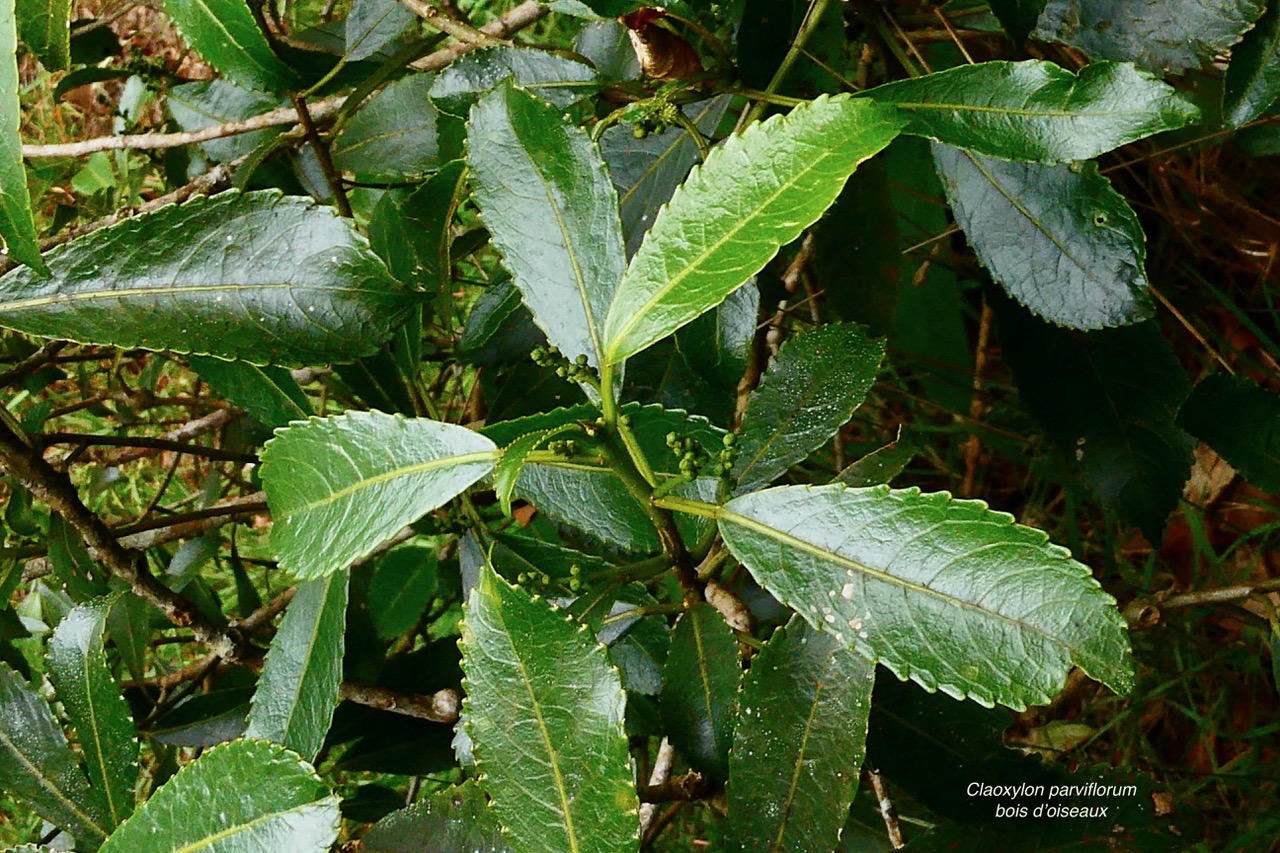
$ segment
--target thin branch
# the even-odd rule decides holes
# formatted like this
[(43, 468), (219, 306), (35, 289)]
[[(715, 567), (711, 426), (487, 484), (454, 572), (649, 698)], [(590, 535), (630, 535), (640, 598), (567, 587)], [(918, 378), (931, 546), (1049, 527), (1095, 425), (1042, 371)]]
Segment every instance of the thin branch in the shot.
[[(141, 150), (157, 150), (185, 146), (278, 126), (297, 124), (298, 116), (294, 107), (285, 107), (245, 119), (212, 126), (194, 131), (171, 133), (156, 132), (106, 136), (66, 143), (22, 146), (23, 158), (80, 157), (100, 151), (130, 149)], [(533, 0), (528, 0), (499, 18), (479, 28), (478, 32), (496, 39), (503, 39), (544, 17), (550, 11)], [(472, 43), (458, 42), (411, 63), (412, 68), (419, 71), (438, 71), (476, 47)], [(335, 96), (312, 103), (309, 107), (312, 118), (319, 122), (337, 113), (346, 101), (346, 96)]]
[(58, 472), (4, 423), (0, 423), (0, 457), (9, 473), (36, 497), (62, 516), (81, 537), (92, 554), (114, 575), (127, 582), (135, 594), (152, 604), (174, 625), (191, 628), (200, 642), (226, 659), (239, 660), (247, 655), (240, 642), (210, 620), (189, 600), (165, 586), (147, 570), (144, 556), (122, 545), (103, 521), (85, 505), (68, 477)]
[(295, 95), (293, 102), (307, 141), (311, 146), (327, 183), (334, 198), (335, 206), (342, 217), (349, 219), (353, 217), (353, 212), (340, 175), (334, 164), (328, 145), (321, 137), (304, 97), (300, 95)]
[(878, 771), (868, 768), (867, 773), (872, 789), (877, 800), (882, 818), (885, 824), (889, 842), (894, 849), (900, 849), (905, 847), (905, 841), (900, 826), (896, 809), (890, 797), (888, 787)]
[(244, 463), (256, 462), (257, 457), (250, 454), (197, 445), (160, 438), (154, 438), (142, 436), (106, 436), (87, 434), (58, 432), (38, 436), (39, 442), (46, 446), (65, 444), (72, 444), (83, 446), (95, 445), (154, 450), (158, 452), (171, 451), (222, 461), (232, 461)]
[[(202, 449), (186, 443), (198, 436), (222, 427), (241, 415), (237, 409), (217, 409), (207, 415), (191, 420), (172, 430), (152, 439), (137, 437), (130, 439), (131, 443), (120, 445), (121, 449), (90, 454), (91, 460), (101, 465), (116, 466), (145, 457), (155, 455), (166, 450), (176, 450), (189, 453), (197, 453)], [(94, 443), (109, 444), (114, 442), (100, 441)], [(235, 461), (240, 461), (237, 454)]]
[(508, 41), (492, 35), (446, 15), (432, 4), (421, 0), (401, 0), (401, 3), (430, 26), (464, 43), (477, 47), (484, 47), (508, 45)]
[(341, 698), (361, 705), (433, 722), (451, 724), (458, 719), (460, 700), (459, 694), (451, 688), (446, 688), (429, 695), (405, 694), (378, 687), (344, 682), (341, 687)]
[(64, 341), (50, 341), (39, 348), (33, 353), (9, 370), (0, 375), (0, 388), (5, 388), (18, 383), (47, 366), (68, 343)]

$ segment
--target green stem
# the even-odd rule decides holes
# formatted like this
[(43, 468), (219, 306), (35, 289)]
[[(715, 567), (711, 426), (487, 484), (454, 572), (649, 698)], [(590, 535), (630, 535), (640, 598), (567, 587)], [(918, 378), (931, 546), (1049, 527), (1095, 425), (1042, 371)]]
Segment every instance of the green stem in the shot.
[(617, 424), (617, 408), (614, 396), (614, 385), (615, 377), (613, 364), (602, 364), (599, 369), (601, 406), (602, 415), (607, 429), (614, 430)]
[[(773, 96), (803, 51), (806, 43), (816, 30), (830, 4), (830, 0), (813, 0), (785, 57), (770, 81), (765, 91), (766, 95)], [(747, 126), (761, 117), (767, 105), (765, 100), (759, 98), (741, 122), (742, 128)]]
[(717, 505), (683, 497), (678, 495), (666, 495), (653, 500), (653, 504), (659, 508), (686, 513), (714, 520), (718, 518), (721, 508)]

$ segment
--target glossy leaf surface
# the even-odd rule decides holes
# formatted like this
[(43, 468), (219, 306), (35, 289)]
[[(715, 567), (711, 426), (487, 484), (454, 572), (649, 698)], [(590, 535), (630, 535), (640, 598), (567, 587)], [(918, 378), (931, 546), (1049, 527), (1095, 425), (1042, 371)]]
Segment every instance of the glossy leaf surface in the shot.
[(1090, 162), (1071, 167), (1009, 162), (935, 144), (934, 158), (957, 222), (994, 280), (1018, 301), (1048, 321), (1071, 328), (1094, 329), (1137, 322), (1148, 317), (1152, 311), (1145, 270), (1145, 238), (1136, 214)]
[(510, 585), (486, 565), (465, 609), (461, 641), (467, 698), (465, 706), (466, 725), (485, 788), (515, 850), (564, 850), (579, 853), (633, 850), (637, 847), (638, 819), (630, 758), (623, 726), (625, 699), (617, 671), (610, 665), (602, 645), (544, 602)]
[(615, 192), (598, 149), (584, 131), (566, 122), (559, 110), (512, 86), (503, 86), (481, 100), (472, 111), (469, 126), (469, 158), (475, 197), (491, 235), (534, 318), (551, 343), (571, 360), (584, 353), (592, 365), (601, 365), (603, 338), (601, 327), (626, 262)]
[(1256, 26), (1246, 34), (1240, 43), (1233, 49), (1227, 71), (1223, 99), (1223, 119), (1230, 126), (1239, 127), (1253, 120), (1266, 111), (1280, 95), (1280, 4), (1272, 1)]
[(1048, 0), (1039, 20), (1036, 37), (1047, 40), (1058, 40), (1079, 49), (1094, 59), (1132, 61), (1149, 70), (1176, 74), (1200, 67), (1238, 41), (1263, 12), (1263, 0), (1126, 0), (1120, 4), (1113, 0)]
[(248, 362), (230, 362), (212, 357), (190, 356), (187, 362), (225, 398), (246, 411), (264, 426), (270, 428), (287, 426), (290, 421), (304, 419), (313, 412), (311, 403), (288, 370), (279, 367), (254, 365)]
[(219, 853), (260, 853), (267, 850), (287, 850), (291, 853), (322, 853), (329, 850), (339, 828), (338, 802), (308, 764), (281, 747), (264, 741), (240, 740), (213, 748), (183, 768), (151, 796), (102, 846), (101, 853), (161, 853), (211, 851)]
[(862, 328), (845, 324), (827, 324), (788, 340), (770, 364), (757, 389), (752, 393), (742, 419), (738, 459), (734, 469), (738, 493), (753, 491), (768, 484), (828, 441), (849, 419), (865, 398), (878, 373), (885, 353), (885, 341), (870, 338)]
[(598, 89), (595, 70), (585, 63), (542, 50), (521, 47), (495, 46), (471, 51), (449, 65), (437, 78), (430, 92), (430, 97), (441, 111), (464, 117), (482, 95), (508, 80), (545, 102), (563, 109)]
[(414, 25), (416, 18), (412, 11), (398, 0), (355, 0), (346, 21), (345, 28), (346, 56), (349, 62), (369, 58), (394, 42)]
[(165, 349), (287, 365), (339, 360), (375, 351), (403, 314), (408, 297), (348, 222), (307, 200), (265, 192), (243, 194), (228, 192), (130, 219), (68, 243), (49, 253), (51, 278), (21, 267), (0, 278), (0, 325), (30, 334), (115, 346)]
[(738, 686), (742, 675), (741, 661), (734, 635), (723, 617), (708, 603), (698, 602), (684, 612), (676, 623), (664, 668), (661, 701), (662, 714), (671, 742), (695, 768), (722, 780), (728, 778), (728, 761), (736, 711)]
[(469, 781), (422, 798), (409, 807), (392, 813), (377, 823), (362, 838), (364, 849), (371, 853), (418, 853), (431, 847), (461, 853), (509, 853), (512, 849), (503, 837), (487, 798), (477, 783)]
[(1280, 494), (1280, 396), (1243, 378), (1216, 374), (1200, 382), (1178, 412), (1178, 425), (1208, 444), (1253, 484), (1268, 492)]
[(107, 834), (111, 825), (101, 794), (92, 790), (63, 733), (54, 719), (47, 703), (16, 673), (6, 664), (0, 664), (0, 786), (51, 823), (90, 843), (100, 842)]
[(41, 270), (45, 269), (40, 254), (21, 150), (19, 88), (20, 84), (16, 57), (17, 43), (17, 24), (14, 12), (14, 0), (0, 0), (0, 237), (7, 252), (13, 259)]
[[(182, 130), (189, 132), (244, 119), (289, 105), (289, 101), (278, 94), (241, 86), (225, 79), (215, 79), (178, 84), (170, 89), (165, 102), (171, 115)], [(228, 162), (247, 155), (274, 139), (280, 132), (281, 128), (267, 128), (220, 139), (210, 140), (200, 144), (200, 150), (211, 159), (221, 162)]]
[(72, 10), (72, 0), (17, 0), (16, 9), (18, 32), (24, 45), (39, 58), (45, 69), (51, 72), (66, 70), (71, 65), (70, 44), (70, 17)]
[(333, 418), (316, 418), (279, 431), (263, 450), (261, 474), (274, 520), (271, 540), (282, 567), (301, 579), (318, 578), (342, 569), (363, 557), (410, 522), (444, 504), (489, 472), (499, 456), (492, 441), (463, 427), (425, 419), (411, 419), (374, 412), (351, 412)]
[(245, 0), (165, 0), (164, 8), (188, 45), (225, 76), (244, 86), (270, 91), (282, 90), (297, 82), (296, 76), (274, 53), (256, 22)]
[(395, 81), (373, 97), (357, 111), (333, 141), (332, 154), (334, 165), (339, 170), (352, 172), (359, 180), (374, 182), (397, 182), (418, 179), (440, 167), (438, 127), (439, 117), (427, 96), (432, 83), (432, 75), (414, 74)]
[(61, 620), (50, 639), (47, 658), (49, 677), (76, 731), (88, 776), (94, 788), (101, 793), (112, 826), (117, 825), (132, 813), (139, 769), (136, 731), (129, 707), (110, 672), (103, 645), (103, 634), (111, 608), (119, 598), (119, 594), (92, 600), (75, 608)]
[(267, 653), (249, 714), (245, 737), (274, 741), (312, 762), (322, 747), (340, 696), (349, 574), (344, 570), (299, 585)]
[(716, 149), (691, 174), (657, 218), (626, 271), (605, 321), (606, 364), (617, 364), (719, 304), (772, 258), (780, 246), (793, 239), (830, 205), (858, 164), (888, 145), (902, 125), (891, 109), (863, 100), (823, 97), (794, 109), (790, 114), (751, 126)]
[(922, 494), (917, 490), (851, 489), (836, 485), (778, 487), (733, 499), (720, 511), (719, 524), (726, 543), (762, 586), (820, 630), (928, 689), (1019, 709), (1050, 700), (1074, 665), (1122, 694), (1131, 688), (1134, 679), (1124, 622), (1109, 595), (1103, 592), (1088, 570), (1038, 530), (1015, 524), (1010, 515), (989, 510), (983, 502), (956, 500), (946, 493)]
[(797, 617), (773, 635), (753, 661), (744, 683), (729, 765), (728, 801), (731, 836), (739, 839), (743, 851), (834, 850), (854, 796), (864, 755), (876, 665)]
[(890, 83), (867, 92), (867, 96), (899, 108), (910, 120), (904, 132), (927, 136), (947, 144), (1006, 159), (1056, 163), (1088, 159), (1132, 141), (1186, 125), (1198, 118), (1198, 110), (1167, 84), (1127, 64), (1104, 62), (1088, 65), (1075, 74), (1047, 61), (1006, 62), (996, 61), (954, 68), (917, 78)]

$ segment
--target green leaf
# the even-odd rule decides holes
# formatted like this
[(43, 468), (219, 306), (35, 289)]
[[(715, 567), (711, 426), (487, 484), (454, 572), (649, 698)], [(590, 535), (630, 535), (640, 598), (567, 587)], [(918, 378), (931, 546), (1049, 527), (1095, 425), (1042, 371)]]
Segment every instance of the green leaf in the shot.
[(1233, 50), (1226, 74), (1223, 102), (1223, 120), (1231, 127), (1239, 127), (1262, 115), (1280, 96), (1280, 2), (1271, 2), (1259, 22)]
[(46, 702), (18, 675), (6, 664), (0, 663), (0, 789), (21, 800), (35, 812), (55, 826), (66, 830), (87, 843), (96, 843), (106, 837), (110, 824), (100, 792), (91, 790), (84, 774)]
[(409, 31), (416, 21), (414, 13), (398, 0), (354, 0), (345, 25), (346, 59), (351, 62), (369, 58), (394, 42)]
[(821, 326), (788, 340), (771, 362), (757, 389), (752, 393), (742, 419), (738, 460), (734, 469), (739, 494), (762, 488), (826, 443), (849, 420), (873, 384), (885, 354), (885, 340), (871, 338), (858, 326), (834, 323)]
[(738, 838), (742, 851), (834, 850), (854, 796), (864, 755), (875, 668), (873, 663), (795, 618), (776, 633), (755, 658), (745, 679), (729, 765), (728, 804), (731, 837)]
[(923, 442), (919, 436), (900, 427), (898, 437), (892, 442), (864, 456), (850, 464), (832, 480), (851, 487), (864, 487), (888, 484), (902, 472), (923, 447)]
[(116, 826), (132, 813), (139, 770), (137, 734), (130, 710), (112, 676), (103, 647), (103, 634), (108, 616), (120, 593), (80, 604), (61, 620), (50, 639), (47, 660), (49, 677), (76, 731), (91, 784), (102, 794), (111, 826)]
[(450, 228), (457, 206), (461, 203), (465, 163), (451, 160), (421, 186), (408, 194), (389, 190), (375, 206), (368, 228), (371, 245), (400, 281), (417, 289), (443, 296), (452, 290), (450, 255), (452, 236)]
[(1046, 0), (991, 0), (989, 5), (1015, 47), (1022, 47), (1029, 35), (1035, 28), (1040, 15), (1045, 5)]
[(469, 160), (475, 197), (494, 240), (539, 327), (558, 350), (571, 360), (584, 353), (593, 366), (602, 364), (602, 322), (626, 263), (615, 192), (598, 150), (584, 131), (568, 123), (560, 111), (507, 84), (481, 99), (472, 110), (469, 126)]
[(553, 106), (563, 109), (597, 90), (599, 86), (595, 69), (585, 63), (539, 49), (521, 47), (495, 46), (472, 51), (460, 57), (440, 73), (430, 91), (430, 98), (442, 112), (464, 117), (483, 95), (507, 80)]
[(105, 843), (100, 853), (162, 853), (208, 851), (220, 853), (259, 853), (265, 850), (287, 850), (291, 853), (326, 853), (337, 836), (339, 825), (338, 801), (306, 762), (279, 746), (264, 741), (242, 740), (214, 747), (183, 768), (151, 796)]
[[(543, 512), (595, 538), (629, 551), (644, 552), (657, 551), (662, 547), (650, 517), (611, 468), (597, 457), (526, 465), (521, 472), (514, 492)], [(723, 433), (704, 419), (657, 407), (628, 404), (621, 411), (631, 418), (631, 428), (638, 445), (662, 482), (678, 473), (678, 459), (667, 446), (664, 439), (669, 432), (694, 436), (709, 456), (721, 450)], [(584, 405), (488, 426), (484, 434), (504, 446), (529, 433), (598, 417), (598, 409)], [(676, 487), (677, 495), (714, 501), (720, 480), (705, 476), (694, 483)], [(681, 514), (676, 522), (687, 541), (696, 541), (705, 526), (703, 520)]]
[(589, 853), (637, 849), (638, 807), (623, 720), (625, 697), (617, 672), (608, 662), (605, 651), (591, 635), (545, 603), (508, 584), (486, 565), (466, 606), (461, 641), (466, 692), (465, 719), (483, 784), (515, 850), (537, 851), (550, 849)]
[[(698, 147), (685, 128), (677, 126), (636, 139), (633, 127), (617, 123), (606, 130), (601, 139), (601, 150), (619, 194), (620, 210), (628, 256), (635, 253), (662, 205), (666, 204), (699, 158)], [(732, 96), (722, 95), (681, 107), (684, 113), (698, 130), (709, 137), (713, 134), (732, 100)]]
[(307, 418), (313, 411), (312, 405), (289, 371), (283, 368), (271, 366), (259, 366), (246, 362), (230, 362), (213, 357), (190, 356), (187, 363), (223, 398), (241, 408), (268, 429), (287, 426), (291, 421)]
[(352, 172), (358, 180), (380, 182), (416, 180), (440, 167), (439, 115), (427, 96), (433, 77), (428, 74), (414, 74), (396, 81), (377, 94), (355, 113), (333, 142), (331, 151), (334, 165), (339, 170)]
[(1094, 59), (1132, 61), (1152, 71), (1178, 74), (1201, 66), (1239, 40), (1261, 15), (1264, 0), (1126, 0), (1120, 4), (1112, 0), (1049, 0), (1041, 14), (1035, 36), (1040, 39), (1060, 41), (1077, 48)]
[(1086, 66), (1076, 75), (1048, 61), (995, 62), (961, 66), (921, 77), (889, 83), (866, 92), (866, 96), (900, 109), (910, 119), (904, 131), (992, 156), (1052, 164), (1088, 159), (1149, 135), (1185, 126), (1199, 118), (1198, 109), (1164, 82), (1127, 64), (1101, 62)]
[(6, 253), (16, 260), (42, 272), (47, 271), (39, 249), (21, 149), (20, 124), (19, 81), (16, 55), (17, 39), (13, 0), (0, 0), (0, 236)]
[(407, 524), (446, 503), (491, 470), (498, 458), (497, 448), (485, 437), (459, 426), (423, 419), (411, 419), (374, 412), (351, 412), (336, 417), (318, 418), (280, 430), (264, 448), (260, 471), (274, 520), (271, 541), (282, 567), (300, 579), (319, 578), (346, 567), (365, 556)]
[(1178, 425), (1209, 445), (1254, 485), (1273, 494), (1280, 493), (1280, 396), (1241, 377), (1216, 374), (1201, 381), (1183, 404), (1178, 415)]
[(1058, 329), (1035, 319), (1006, 301), (992, 300), (1004, 356), (1013, 372), (1023, 405), (1053, 441), (1062, 461), (1083, 479), (1104, 504), (1141, 529), (1151, 543), (1159, 542), (1168, 514), (1175, 509), (1190, 470), (1192, 442), (1174, 423), (1177, 410), (1189, 393), (1189, 381), (1156, 323), (1150, 322), (1131, 327), (1080, 334)]
[[(180, 84), (169, 89), (165, 101), (171, 115), (183, 131), (190, 132), (225, 123), (242, 120), (289, 105), (289, 101), (279, 95), (251, 88), (244, 88), (224, 78)], [(282, 132), (283, 128), (274, 127), (200, 143), (200, 149), (207, 157), (220, 162), (230, 162), (247, 155), (272, 141)]]
[(728, 762), (737, 705), (737, 693), (742, 674), (742, 666), (734, 633), (719, 613), (708, 603), (698, 602), (686, 610), (677, 621), (664, 667), (661, 700), (662, 715), (671, 742), (694, 767), (723, 781), (729, 776)]
[(409, 545), (393, 549), (381, 558), (370, 579), (366, 599), (375, 630), (381, 639), (388, 641), (402, 636), (417, 624), (437, 590), (437, 562), (435, 549)]
[(409, 299), (350, 223), (310, 201), (269, 191), (244, 194), (229, 192), (156, 211), (89, 234), (49, 252), (51, 278), (19, 267), (0, 279), (0, 325), (29, 334), (100, 344), (215, 355), (283, 366), (344, 360), (374, 351), (390, 336)]
[(219, 72), (242, 86), (270, 91), (282, 91), (297, 83), (299, 78), (273, 52), (257, 23), (245, 0), (164, 0), (164, 8), (186, 43)]
[(471, 853), (509, 853), (512, 849), (504, 839), (484, 793), (475, 781), (443, 789), (383, 818), (361, 838), (367, 853), (418, 853), (430, 849)]
[(71, 66), (70, 43), (70, 17), (72, 10), (72, 0), (17, 0), (16, 7), (18, 31), (24, 45), (39, 58), (46, 70), (51, 72), (67, 70)]
[(720, 529), (729, 548), (762, 586), (820, 630), (926, 688), (989, 705), (997, 702), (1015, 709), (1050, 701), (1074, 665), (1123, 695), (1133, 686), (1133, 672), (1124, 620), (1088, 570), (1041, 531), (1015, 524), (1012, 516), (990, 510), (982, 501), (955, 500), (948, 493), (922, 494), (917, 490), (853, 489), (834, 485), (778, 487), (733, 499), (719, 513)]
[(81, 602), (108, 593), (107, 574), (93, 559), (78, 534), (58, 513), (52, 513), (49, 520), (48, 533), (48, 563), (54, 575), (62, 584), (74, 601)]
[(1014, 298), (1047, 321), (1072, 328), (1095, 329), (1137, 322), (1151, 316), (1153, 306), (1147, 293), (1145, 236), (1135, 213), (1091, 162), (1068, 167), (1009, 162), (935, 144), (934, 157), (957, 223), (994, 279)]
[(494, 470), (493, 479), (495, 492), (504, 515), (510, 516), (512, 495), (529, 455), (555, 436), (569, 432), (581, 432), (581, 428), (576, 424), (564, 424), (555, 428), (539, 431), (522, 436), (503, 449), (502, 455)]
[(322, 578), (301, 583), (287, 609), (267, 654), (248, 717), (247, 737), (274, 741), (296, 752), (308, 760), (313, 760), (322, 747), (340, 697), (349, 572), (342, 570)]
[(843, 97), (822, 97), (729, 138), (695, 169), (660, 214), (625, 272), (604, 324), (605, 364), (617, 364), (719, 304), (774, 257), (779, 247), (795, 238), (831, 204), (857, 165), (889, 144), (902, 125), (891, 108)]

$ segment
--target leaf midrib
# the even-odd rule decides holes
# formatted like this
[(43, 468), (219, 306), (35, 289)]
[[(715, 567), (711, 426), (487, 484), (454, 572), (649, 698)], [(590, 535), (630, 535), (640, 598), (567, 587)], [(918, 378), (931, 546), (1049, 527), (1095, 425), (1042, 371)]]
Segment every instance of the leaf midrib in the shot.
[(831, 671), (831, 662), (837, 650), (833, 650), (824, 657), (821, 676), (815, 680), (814, 694), (805, 722), (799, 747), (796, 756), (787, 794), (783, 802), (782, 813), (778, 830), (771, 848), (774, 853), (782, 852), (784, 838), (794, 805), (805, 756), (819, 705), (821, 695), (825, 685), (824, 677)]
[(214, 834), (208, 835), (173, 851), (173, 853), (190, 853), (207, 848), (217, 842), (249, 830), (263, 823), (320, 805), (330, 798), (325, 798), (310, 803), (306, 803), (286, 809), (273, 811), (248, 821), (237, 824)]
[(111, 290), (98, 290), (80, 291), (8, 301), (0, 301), (0, 314), (57, 304), (62, 304), (119, 298), (130, 298), (142, 296), (177, 295), (196, 293), (273, 290), (291, 291), (295, 290), (328, 293), (347, 293), (400, 295), (396, 290), (372, 290), (364, 287), (340, 286), (333, 287), (287, 282), (257, 284), (239, 283), (227, 283), (204, 285), (187, 285), (152, 287), (134, 287)]
[(397, 478), (427, 472), (437, 468), (459, 466), (471, 463), (496, 459), (501, 452), (497, 448), (487, 450), (439, 458), (409, 466), (405, 466), (369, 477), (365, 477), (324, 497), (281, 513), (277, 520), (282, 520), (330, 504), (362, 489)]
[(17, 748), (4, 729), (0, 726), (0, 744), (23, 765), (43, 789), (59, 802), (73, 815), (83, 823), (85, 827), (94, 831), (104, 840), (107, 834), (103, 828), (83, 811), (57, 788), (51, 785), (37, 766), (27, 759), (26, 755)]

